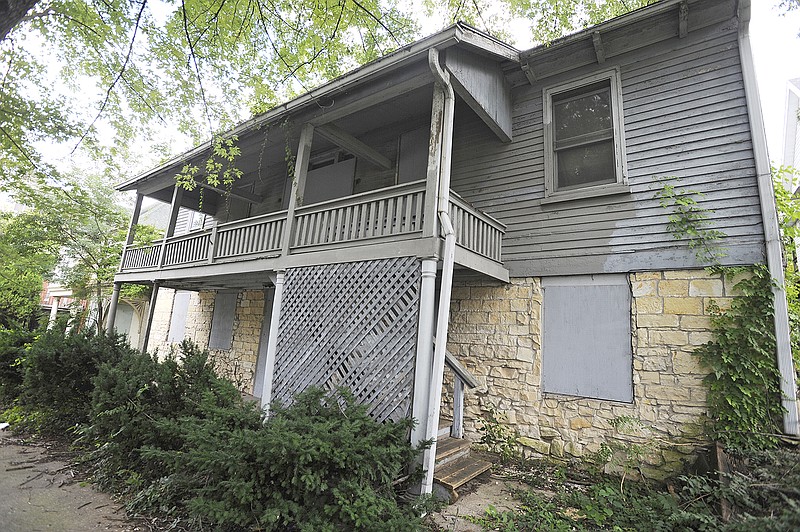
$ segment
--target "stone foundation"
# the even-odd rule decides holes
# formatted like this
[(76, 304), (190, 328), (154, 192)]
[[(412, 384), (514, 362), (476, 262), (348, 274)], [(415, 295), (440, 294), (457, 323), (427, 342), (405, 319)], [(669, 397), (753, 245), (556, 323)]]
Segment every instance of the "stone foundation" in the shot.
[[(219, 374), (231, 380), (239, 389), (252, 394), (264, 308), (264, 292), (260, 290), (239, 291), (230, 350), (213, 349), (209, 350), (213, 363)], [(201, 291), (190, 294), (184, 336), (205, 350), (208, 345), (211, 329), (216, 291)], [(175, 290), (160, 289), (156, 305), (151, 342), (152, 348), (158, 348), (158, 353), (167, 353), (176, 346), (167, 343)]]
[[(702, 270), (636, 273), (629, 275), (632, 295), (631, 324), (633, 359), (632, 376), (634, 399), (629, 403), (544, 393), (541, 388), (541, 325), (542, 295), (540, 278), (514, 278), (509, 285), (469, 281), (454, 283), (448, 348), (480, 381), (481, 387), (465, 392), (465, 434), (469, 439), (479, 440), (482, 417), (494, 408), (517, 434), (526, 454), (567, 458), (607, 460), (606, 470), (619, 470), (632, 467), (651, 477), (663, 477), (680, 470), (706, 442), (702, 437), (706, 411), (706, 392), (702, 380), (706, 373), (692, 354), (695, 347), (711, 340), (708, 306), (712, 300), (724, 307), (730, 300), (732, 284)], [(442, 414), (450, 411), (449, 405), (443, 405)]]

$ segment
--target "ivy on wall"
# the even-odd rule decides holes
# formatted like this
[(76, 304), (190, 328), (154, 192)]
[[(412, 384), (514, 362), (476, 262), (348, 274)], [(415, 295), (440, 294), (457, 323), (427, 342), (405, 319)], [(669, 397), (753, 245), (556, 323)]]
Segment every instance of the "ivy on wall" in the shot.
[(724, 311), (717, 305), (712, 306), (712, 324), (715, 340), (707, 343), (695, 350), (702, 363), (711, 370), (705, 381), (708, 388), (709, 414), (712, 420), (711, 435), (726, 446), (746, 451), (775, 447), (778, 443), (783, 409), (781, 404), (780, 375), (776, 362), (776, 342), (773, 317), (772, 279), (765, 265), (757, 265), (752, 267), (716, 268), (727, 279), (740, 278), (735, 288), (741, 295), (732, 299), (730, 308)]

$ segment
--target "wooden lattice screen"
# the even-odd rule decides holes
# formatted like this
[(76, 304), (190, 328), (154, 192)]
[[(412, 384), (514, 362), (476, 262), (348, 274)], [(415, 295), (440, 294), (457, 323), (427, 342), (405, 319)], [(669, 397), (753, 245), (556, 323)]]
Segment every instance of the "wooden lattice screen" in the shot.
[(362, 404), (370, 405), (370, 415), (381, 421), (388, 419), (396, 420), (410, 415), (419, 306), (420, 262), (412, 257), (289, 269), (286, 274), (280, 317), (274, 377), (273, 398), (285, 404), (289, 403), (293, 394), (315, 384), (330, 389), (339, 386), (348, 386)]

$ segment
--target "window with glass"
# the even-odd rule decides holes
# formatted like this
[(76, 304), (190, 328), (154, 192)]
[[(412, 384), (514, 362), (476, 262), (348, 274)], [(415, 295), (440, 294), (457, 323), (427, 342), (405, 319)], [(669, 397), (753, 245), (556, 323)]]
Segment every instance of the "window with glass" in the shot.
[(623, 183), (622, 152), (622, 136), (616, 71), (611, 71), (588, 81), (567, 84), (545, 90), (545, 120), (547, 151), (546, 156), (547, 190), (549, 195), (568, 192), (589, 187), (612, 186)]

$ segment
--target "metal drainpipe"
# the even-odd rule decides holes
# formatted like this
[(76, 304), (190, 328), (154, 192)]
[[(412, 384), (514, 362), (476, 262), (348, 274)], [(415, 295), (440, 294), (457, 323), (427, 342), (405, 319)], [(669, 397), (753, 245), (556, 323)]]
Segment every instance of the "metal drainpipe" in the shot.
[(431, 493), (432, 489), (438, 431), (443, 376), (448, 332), (450, 301), (452, 286), (456, 237), (449, 215), (449, 193), (451, 170), (451, 159), (455, 97), (448, 73), (444, 72), (439, 63), (439, 52), (435, 47), (429, 50), (429, 64), (437, 85), (444, 90), (445, 101), (442, 129), (442, 146), (440, 163), (437, 211), (441, 226), (441, 230), (445, 237), (441, 283), (431, 384), (428, 404), (429, 408), (426, 426), (426, 439), (433, 440), (431, 447), (426, 453), (424, 462), (425, 476), (422, 485), (422, 493)]
[(779, 229), (770, 169), (770, 163), (766, 149), (766, 137), (759, 102), (759, 97), (749, 37), (750, 8), (750, 0), (741, 0), (738, 7), (739, 25), (739, 49), (750, 124), (753, 138), (753, 148), (765, 238), (767, 264), (770, 275), (777, 283), (773, 288), (774, 308), (774, 316), (777, 350), (777, 363), (781, 378), (782, 405), (785, 410), (783, 420), (784, 432), (791, 435), (800, 435), (800, 424), (797, 405), (795, 376), (789, 336), (788, 308), (784, 286), (785, 282), (781, 250)]

